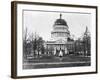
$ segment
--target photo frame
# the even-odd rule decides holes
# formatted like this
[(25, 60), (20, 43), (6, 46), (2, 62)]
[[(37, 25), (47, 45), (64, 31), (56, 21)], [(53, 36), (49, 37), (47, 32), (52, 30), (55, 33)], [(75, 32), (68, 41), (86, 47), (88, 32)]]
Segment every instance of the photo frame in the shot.
[(11, 4), (11, 77), (14, 78), (22, 78), (39, 77), (58, 76), (71, 75), (90, 74), (97, 73), (97, 43), (98, 45), (97, 36), (98, 32), (97, 31), (97, 6), (81, 5), (66, 4), (48, 3), (33, 2), (17, 1), (12, 1)]

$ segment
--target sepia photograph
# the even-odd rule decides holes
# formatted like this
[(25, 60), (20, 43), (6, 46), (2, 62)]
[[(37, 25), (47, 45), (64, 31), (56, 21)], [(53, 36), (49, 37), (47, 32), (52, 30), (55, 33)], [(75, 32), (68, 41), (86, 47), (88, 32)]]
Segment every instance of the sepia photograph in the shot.
[(12, 53), (11, 58), (11, 63), (12, 69), (11, 67), (12, 77), (15, 78), (19, 78), (36, 77), (57, 76), (81, 74), (86, 74), (97, 73), (97, 6), (79, 5), (61, 4), (43, 3), (33, 2), (13, 1), (11, 6), (12, 14), (11, 22), (12, 22), (11, 32), (12, 36), (11, 40), (12, 44), (12, 50), (11, 48)]

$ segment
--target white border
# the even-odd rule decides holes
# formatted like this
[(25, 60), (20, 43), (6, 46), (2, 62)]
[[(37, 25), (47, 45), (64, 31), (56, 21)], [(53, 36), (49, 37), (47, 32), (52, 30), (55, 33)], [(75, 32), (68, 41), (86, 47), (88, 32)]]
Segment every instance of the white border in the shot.
[[(96, 52), (95, 54), (96, 50), (96, 43), (95, 45), (96, 41), (96, 10), (94, 9), (86, 8), (82, 8), (66, 7), (52, 6), (36, 5), (21, 4), (17, 4), (17, 76), (26, 76), (39, 75), (43, 75), (56, 74), (69, 73), (88, 72), (92, 72), (96, 71)], [(23, 53), (22, 49), (23, 51), (22, 46), (22, 11), (23, 9), (36, 10), (41, 10), (56, 11), (64, 11), (69, 12), (67, 11), (72, 12), (82, 12), (91, 13), (91, 36), (92, 34), (91, 39), (91, 66), (85, 67), (75, 67), (59, 68), (43, 69), (39, 69), (23, 70), (22, 67), (22, 59)]]

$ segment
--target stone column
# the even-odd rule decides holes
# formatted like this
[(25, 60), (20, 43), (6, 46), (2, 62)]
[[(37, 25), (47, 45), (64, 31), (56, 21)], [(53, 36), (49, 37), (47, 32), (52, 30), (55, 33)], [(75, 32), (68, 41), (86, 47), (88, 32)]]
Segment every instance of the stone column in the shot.
[(68, 51), (66, 47), (65, 50), (65, 54), (68, 54)]
[(54, 55), (56, 55), (56, 45), (54, 48)]

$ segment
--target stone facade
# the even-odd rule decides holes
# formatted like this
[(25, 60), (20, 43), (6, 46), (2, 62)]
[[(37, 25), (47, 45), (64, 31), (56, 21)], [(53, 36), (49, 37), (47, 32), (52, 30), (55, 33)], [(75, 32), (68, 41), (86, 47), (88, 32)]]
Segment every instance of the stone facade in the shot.
[(62, 18), (62, 14), (60, 14), (60, 18), (55, 21), (53, 27), (53, 31), (51, 33), (51, 40), (47, 41), (46, 43), (46, 47), (47, 49), (52, 51), (53, 55), (60, 56), (64, 56), (65, 54), (69, 54), (69, 51), (73, 51), (72, 48), (74, 46), (73, 43), (75, 42), (67, 39), (70, 39), (70, 33), (69, 28), (66, 21), (63, 19)]

